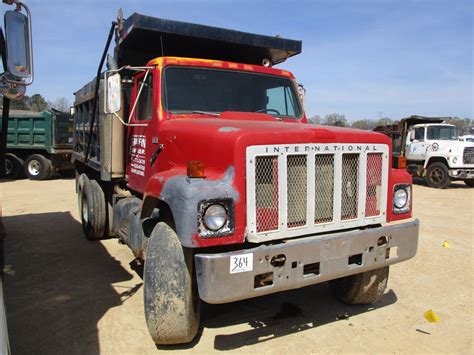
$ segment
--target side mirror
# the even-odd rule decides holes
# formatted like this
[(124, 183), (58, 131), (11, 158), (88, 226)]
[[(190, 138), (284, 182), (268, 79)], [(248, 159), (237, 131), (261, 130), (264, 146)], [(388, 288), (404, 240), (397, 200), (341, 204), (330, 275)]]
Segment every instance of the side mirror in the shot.
[(105, 78), (106, 80), (104, 93), (105, 97), (105, 106), (104, 111), (108, 114), (113, 114), (119, 112), (121, 109), (121, 78), (120, 74), (116, 73), (106, 73)]
[(306, 90), (304, 86), (302, 86), (304, 85), (300, 83), (296, 84), (298, 85), (298, 90), (302, 104), (303, 103), (305, 102), (306, 93)]
[(30, 83), (24, 83), (25, 86), (31, 83), (33, 74), (32, 52), (31, 37), (31, 30), (29, 17), (18, 11), (7, 11), (4, 18), (5, 22), (6, 52), (6, 66), (7, 72), (16, 78), (21, 79), (26, 79), (31, 78)]
[(413, 130), (411, 131), (410, 132), (409, 137), (410, 141), (414, 141), (415, 139), (415, 131)]

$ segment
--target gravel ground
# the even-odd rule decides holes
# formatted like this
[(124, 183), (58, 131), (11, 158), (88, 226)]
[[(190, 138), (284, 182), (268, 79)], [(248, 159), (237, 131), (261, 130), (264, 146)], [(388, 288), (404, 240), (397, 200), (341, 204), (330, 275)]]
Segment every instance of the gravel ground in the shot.
[[(97, 242), (84, 240), (79, 220), (73, 178), (38, 182), (25, 180), (1, 182), (4, 223), (7, 230), (4, 290), (12, 354), (51, 353), (73, 354), (120, 353), (153, 353), (161, 351), (204, 353), (227, 350), (239, 352), (273, 353), (346, 352), (397, 353), (434, 352), (473, 353), (473, 289), (474, 190), (459, 182), (444, 190), (438, 190), (419, 185), (414, 186), (414, 215), (421, 220), (420, 242), (417, 257), (392, 267), (388, 287), (382, 301), (372, 306), (345, 306), (333, 298), (326, 283), (302, 289), (224, 305), (203, 305), (202, 331), (194, 343), (180, 347), (156, 347), (148, 334), (143, 313), (143, 283), (130, 251), (114, 239)], [(431, 309), (440, 317), (439, 323), (428, 323), (423, 317), (424, 312)], [(441, 247), (448, 240), (449, 248)]]

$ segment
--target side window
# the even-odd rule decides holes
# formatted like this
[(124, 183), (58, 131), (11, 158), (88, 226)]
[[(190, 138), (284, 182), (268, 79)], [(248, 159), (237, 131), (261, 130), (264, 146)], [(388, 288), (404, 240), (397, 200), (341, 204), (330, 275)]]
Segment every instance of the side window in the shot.
[(287, 113), (285, 113), (289, 116), (297, 116), (297, 114), (295, 112), (295, 104), (294, 99), (295, 99), (293, 95), (291, 95), (291, 91), (289, 87), (285, 87), (285, 103), (287, 103)]
[(139, 121), (150, 120), (153, 114), (153, 78), (151, 74), (149, 74), (145, 82), (141, 78), (138, 82), (137, 90), (139, 90), (143, 83), (140, 95), (139, 95), (137, 104), (136, 111), (135, 119)]
[(420, 128), (415, 128), (415, 140), (422, 141), (424, 141), (424, 127), (418, 127)]
[[(268, 100), (266, 108), (268, 110), (273, 110), (277, 111), (279, 115), (290, 116), (297, 116), (295, 109), (295, 99), (289, 86), (280, 86), (268, 89), (267, 90), (267, 96)], [(272, 114), (276, 114), (276, 112), (268, 112)]]
[(268, 110), (274, 110), (278, 111), (279, 114), (283, 114), (283, 116), (286, 112), (284, 104), (284, 87), (277, 87), (269, 89), (267, 91), (268, 102), (266, 108)]

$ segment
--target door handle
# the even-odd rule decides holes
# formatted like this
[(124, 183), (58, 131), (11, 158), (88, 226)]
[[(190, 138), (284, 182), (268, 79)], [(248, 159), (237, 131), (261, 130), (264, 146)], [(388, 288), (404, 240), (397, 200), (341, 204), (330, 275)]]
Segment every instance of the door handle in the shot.
[(156, 159), (160, 153), (163, 149), (164, 148), (163, 144), (159, 144), (157, 148), (152, 154), (150, 158), (150, 165), (153, 165)]

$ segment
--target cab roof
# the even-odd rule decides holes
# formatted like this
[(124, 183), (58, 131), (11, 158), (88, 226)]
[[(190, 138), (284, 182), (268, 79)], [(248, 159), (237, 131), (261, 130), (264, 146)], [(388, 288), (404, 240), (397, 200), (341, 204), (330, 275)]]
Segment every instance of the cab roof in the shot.
[(436, 124), (443, 123), (446, 119), (450, 119), (452, 117), (430, 117), (415, 115), (413, 115), (408, 117), (401, 120), (400, 123), (405, 125), (407, 127), (420, 124), (431, 124), (429, 123)]

